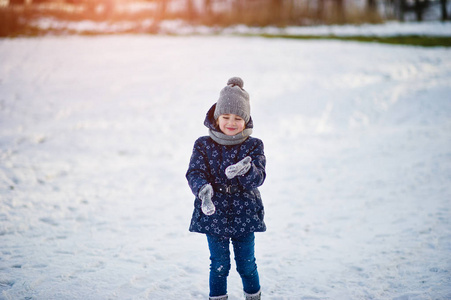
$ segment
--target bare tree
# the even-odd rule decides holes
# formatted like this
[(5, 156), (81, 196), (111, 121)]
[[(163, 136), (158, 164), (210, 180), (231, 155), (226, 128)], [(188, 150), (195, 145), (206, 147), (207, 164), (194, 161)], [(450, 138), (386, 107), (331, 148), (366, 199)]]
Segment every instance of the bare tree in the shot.
[(193, 0), (186, 0), (186, 8), (187, 18), (189, 21), (193, 21), (195, 19), (196, 15), (194, 4)]
[(239, 0), (234, 0), (236, 1), (232, 2), (232, 10), (235, 15), (239, 21), (243, 19), (244, 11), (244, 6), (243, 8), (244, 3), (243, 2), (245, 1)]
[(23, 5), (27, 2), (24, 0), (10, 0), (9, 3), (9, 5)]
[(339, 23), (344, 23), (345, 21), (345, 13), (344, 0), (336, 0), (336, 9), (337, 19)]
[(443, 0), (439, 1), (441, 2), (441, 11), (442, 21), (446, 21), (448, 19), (447, 6), (447, 0)]
[(402, 21), (404, 21), (404, 13), (407, 7), (406, 0), (394, 0), (395, 2), (395, 13), (398, 19)]
[(156, 12), (155, 19), (157, 23), (164, 19), (164, 18), (166, 11), (166, 0), (158, 0), (157, 3), (157, 7)]
[(296, 0), (292, 0), (290, 1), (286, 1), (288, 2), (286, 7), (285, 8), (287, 18), (290, 23), (296, 21), (297, 8), (296, 5)]
[(281, 12), (282, 14), (282, 6), (284, 2), (284, 1), (275, 0), (271, 0), (268, 6), (269, 10), (269, 15), (271, 20), (268, 20), (272, 23), (278, 23), (281, 21), (282, 17)]
[(210, 17), (212, 14), (212, 1), (210, 0), (205, 0), (204, 4), (205, 8), (204, 10), (206, 15)]
[(423, 7), (422, 2), (419, 1), (421, 0), (415, 0), (415, 4), (414, 8), (417, 20), (418, 21), (422, 21), (423, 19)]
[(317, 20), (322, 20), (324, 15), (324, 6), (325, 6), (324, 4), (325, 0), (317, 0), (317, 9), (316, 16)]
[(371, 14), (375, 12), (377, 8), (376, 0), (367, 0), (367, 3), (366, 8), (368, 12), (369, 13)]

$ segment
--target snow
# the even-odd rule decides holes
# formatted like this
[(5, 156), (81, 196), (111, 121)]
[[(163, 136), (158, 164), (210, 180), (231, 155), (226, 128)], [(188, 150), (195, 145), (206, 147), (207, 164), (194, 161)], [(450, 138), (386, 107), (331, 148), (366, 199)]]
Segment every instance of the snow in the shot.
[(157, 24), (154, 19), (151, 18), (140, 21), (130, 22), (131, 21), (113, 22), (75, 21), (63, 21), (53, 18), (48, 17), (40, 18), (31, 25), (47, 32), (68, 30), (73, 33), (120, 33), (133, 31), (138, 32), (143, 32), (154, 31), (158, 34), (167, 35), (213, 35), (217, 34), (228, 35), (242, 35), (250, 34), (259, 35), (263, 34), (305, 36), (305, 35), (324, 36), (332, 35), (337, 36), (397, 36), (416, 35), (439, 36), (451, 36), (451, 22), (441, 22), (437, 21), (425, 22), (403, 22), (391, 21), (381, 24), (341, 25), (295, 26), (279, 27), (270, 26), (262, 27), (250, 27), (246, 25), (237, 25), (223, 28), (221, 27), (210, 27), (202, 25), (193, 25), (179, 19), (173, 20), (165, 20)]
[[(240, 75), (251, 98), (254, 136), (264, 140), (267, 159), (267, 179), (261, 190), (266, 210), (267, 232), (256, 234), (256, 253), (264, 299), (451, 299), (451, 205), (451, 49), (442, 47), (428, 48), (333, 41), (267, 39), (223, 36), (174, 37), (141, 35), (86, 37), (81, 36), (0, 39), (0, 265), (0, 299), (208, 299), (209, 253), (205, 236), (188, 232), (194, 199), (184, 177), (195, 139), (208, 133), (202, 121), (230, 77)], [(242, 299), (242, 285), (233, 267), (229, 279), (229, 299)]]
[(288, 27), (286, 30), (287, 34), (296, 35), (325, 35), (348, 36), (358, 35), (367, 36), (389, 36), (416, 35), (439, 36), (451, 36), (451, 22), (414, 22), (406, 23), (390, 21), (382, 24), (363, 24), (358, 26), (350, 25), (315, 26), (307, 27), (309, 26), (301, 27)]
[(240, 25), (227, 28), (223, 31), (234, 34), (238, 33), (245, 34), (249, 33), (258, 34), (277, 34), (301, 36), (305, 35), (324, 36), (332, 35), (337, 36), (395, 36), (416, 35), (439, 36), (451, 36), (451, 22), (407, 22), (405, 23), (392, 21), (381, 24), (344, 25), (329, 25), (307, 26), (289, 26), (281, 28), (268, 26), (268, 27), (257, 28)]

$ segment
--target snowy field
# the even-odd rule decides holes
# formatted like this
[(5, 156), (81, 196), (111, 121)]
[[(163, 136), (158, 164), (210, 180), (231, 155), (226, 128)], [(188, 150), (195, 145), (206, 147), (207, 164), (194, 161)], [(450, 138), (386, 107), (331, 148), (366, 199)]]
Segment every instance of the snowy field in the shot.
[(451, 36), (451, 22), (408, 22), (404, 23), (396, 22), (387, 22), (383, 24), (339, 25), (307, 26), (298, 26), (276, 27), (272, 26), (260, 27), (251, 27), (243, 25), (230, 26), (225, 28), (219, 27), (211, 27), (200, 25), (192, 25), (181, 20), (165, 20), (160, 22), (156, 28), (153, 19), (147, 19), (142, 21), (130, 22), (96, 22), (87, 20), (83, 21), (64, 21), (53, 18), (46, 17), (37, 20), (30, 24), (38, 30), (45, 31), (50, 33), (54, 32), (69, 31), (75, 33), (121, 33), (133, 31), (138, 32), (146, 32), (155, 30), (157, 34), (176, 35), (257, 35), (266, 34), (296, 36), (325, 36), (329, 35), (340, 36), (403, 36), (410, 35), (443, 36)]
[[(205, 236), (188, 232), (194, 199), (184, 178), (195, 139), (208, 133), (202, 122), (206, 112), (214, 102), (230, 76), (241, 76), (250, 95), (255, 129), (253, 135), (264, 140), (267, 159), (267, 179), (261, 190), (266, 210), (267, 232), (256, 234), (256, 253), (264, 299), (391, 299), (402, 300), (451, 299), (451, 49), (396, 46), (334, 41), (314, 41), (229, 37), (173, 37), (138, 35), (123, 36), (18, 38), (0, 40), (0, 299), (208, 299), (209, 255)], [(229, 280), (229, 300), (242, 299), (241, 283), (233, 264)]]

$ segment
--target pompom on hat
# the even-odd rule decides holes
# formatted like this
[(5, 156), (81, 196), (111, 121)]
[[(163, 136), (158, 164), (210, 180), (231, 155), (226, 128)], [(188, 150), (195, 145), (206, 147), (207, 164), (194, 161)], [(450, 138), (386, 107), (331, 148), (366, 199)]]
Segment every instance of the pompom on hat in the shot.
[(249, 94), (243, 89), (244, 83), (242, 79), (238, 77), (232, 77), (227, 81), (227, 86), (222, 89), (218, 100), (215, 107), (214, 115), (215, 121), (221, 114), (234, 114), (239, 116), (244, 119), (245, 123), (248, 123), (250, 119), (250, 109)]

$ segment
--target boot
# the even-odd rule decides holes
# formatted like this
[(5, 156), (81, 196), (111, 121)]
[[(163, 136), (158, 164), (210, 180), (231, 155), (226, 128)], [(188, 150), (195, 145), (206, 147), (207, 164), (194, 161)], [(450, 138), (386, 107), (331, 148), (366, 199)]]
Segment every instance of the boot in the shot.
[(226, 300), (228, 299), (228, 295), (225, 295), (221, 296), (209, 297), (209, 300)]
[(249, 294), (245, 292), (246, 300), (260, 300), (261, 298), (261, 290), (256, 293), (254, 294)]

